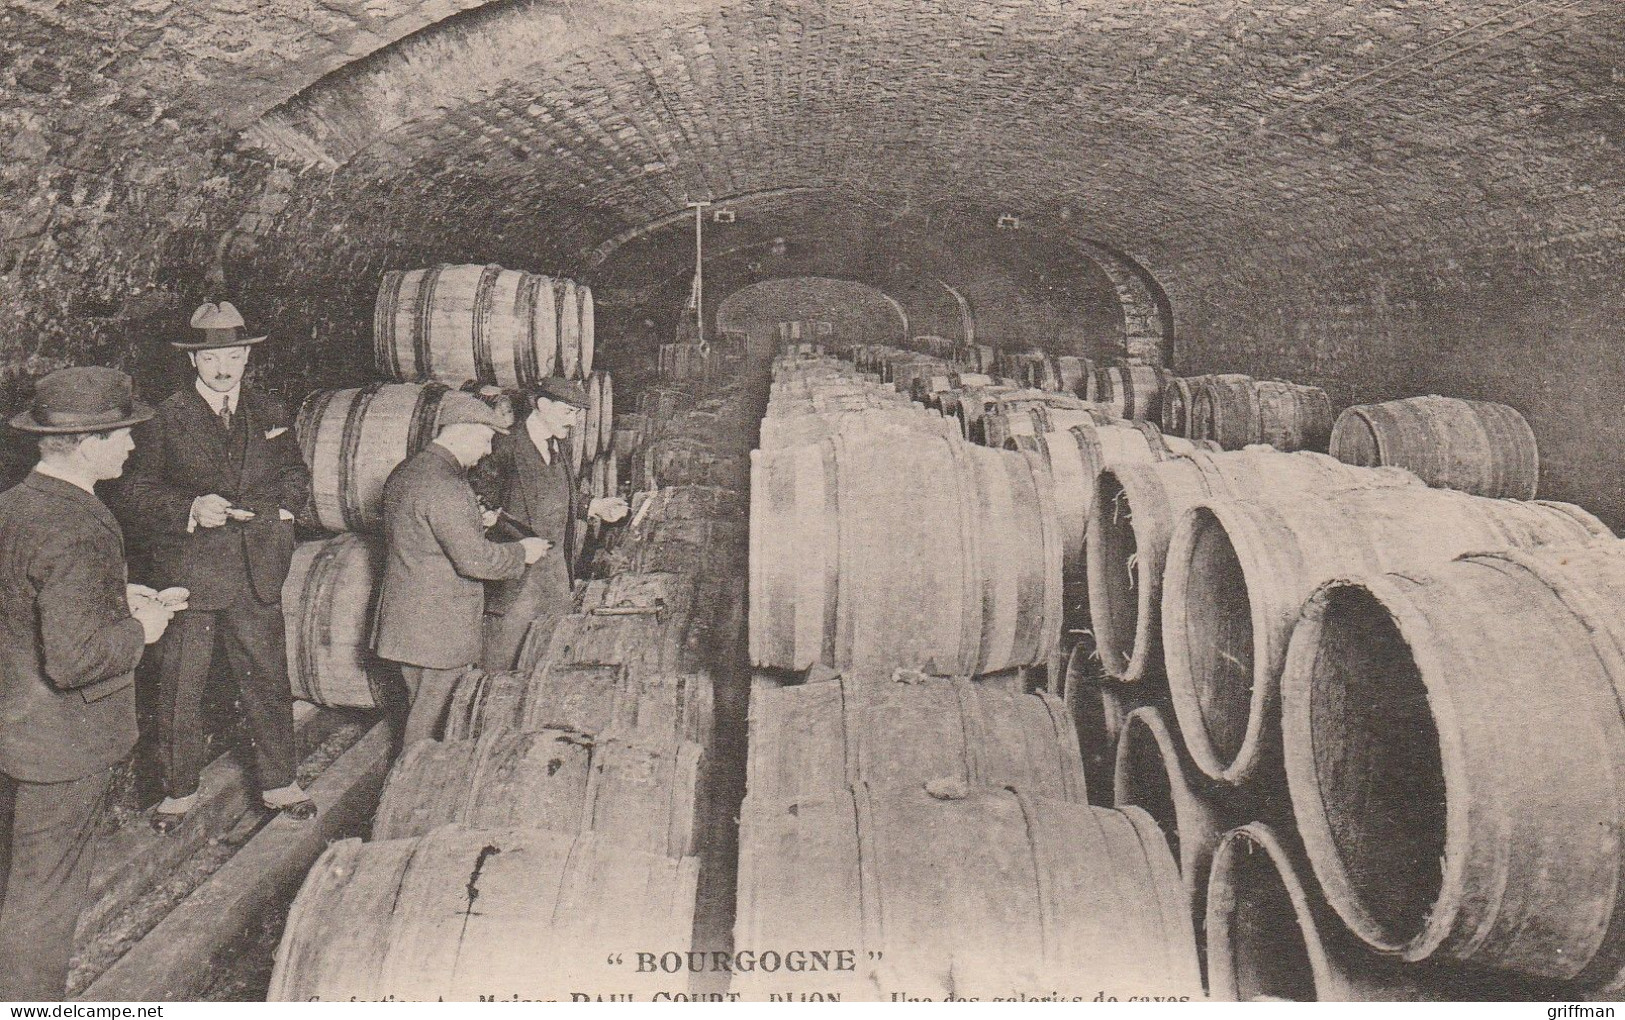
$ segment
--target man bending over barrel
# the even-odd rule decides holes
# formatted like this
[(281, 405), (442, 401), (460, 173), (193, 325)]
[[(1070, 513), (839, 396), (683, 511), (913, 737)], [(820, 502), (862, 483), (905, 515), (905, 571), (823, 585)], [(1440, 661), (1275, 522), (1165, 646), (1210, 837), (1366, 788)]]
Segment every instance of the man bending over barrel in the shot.
[(403, 735), (403, 747), (436, 734), (456, 677), (480, 659), (485, 580), (515, 580), (553, 544), (531, 536), (514, 543), (494, 543), (484, 536), (485, 521), (465, 472), (490, 452), (493, 435), (507, 433), (505, 418), (470, 394), (450, 391), (439, 405), (437, 438), (393, 470), (384, 486), (383, 520), (386, 539), (386, 562), (374, 625), (374, 648), (379, 657), (399, 663), (412, 704)]

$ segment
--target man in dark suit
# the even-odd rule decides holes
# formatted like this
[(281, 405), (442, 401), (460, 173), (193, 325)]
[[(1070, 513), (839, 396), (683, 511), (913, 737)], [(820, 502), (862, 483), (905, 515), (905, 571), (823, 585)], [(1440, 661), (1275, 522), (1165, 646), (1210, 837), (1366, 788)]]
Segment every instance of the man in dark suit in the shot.
[[(40, 461), (22, 482), (0, 495), (0, 1001), (43, 1001), (63, 996), (76, 923), (88, 890), (91, 858), (89, 847), (107, 794), (111, 766), (128, 754), (136, 739), (134, 672), (146, 645), (161, 637), (173, 610), (150, 589), (126, 584), (123, 533), (109, 509), (93, 494), (95, 482), (118, 477), (133, 446), (130, 426), (152, 417), (152, 410), (133, 399), (130, 378), (111, 368), (62, 369), (39, 380), (32, 409), (11, 418), (12, 427), (39, 437)], [(185, 592), (164, 593), (180, 606)]]
[(547, 377), (536, 384), (534, 408), (523, 419), (523, 427), (494, 441), (488, 471), (476, 487), (489, 504), (498, 506), (539, 537), (551, 542), (551, 549), (519, 579), (491, 586), (486, 607), (482, 666), (488, 670), (512, 669), (528, 632), (545, 641), (558, 621), (573, 610), (572, 581), (584, 516), (614, 522), (624, 517), (628, 510), (625, 500), (615, 496), (595, 498), (585, 509), (580, 504), (570, 435), (587, 404), (587, 396), (579, 382)]
[(403, 736), (404, 746), (435, 734), (456, 678), (479, 659), (485, 581), (516, 578), (550, 548), (550, 542), (528, 536), (515, 543), (497, 543), (485, 538), (486, 523), (465, 473), (490, 451), (493, 435), (505, 431), (506, 419), (468, 393), (450, 392), (441, 399), (436, 439), (393, 470), (384, 487), (383, 518), (387, 556), (374, 621), (374, 648), (379, 657), (398, 663), (413, 702)]
[(156, 419), (137, 438), (137, 453), (125, 497), (134, 521), (148, 537), (156, 580), (190, 589), (190, 608), (178, 617), (160, 648), (159, 738), (163, 757), (166, 796), (151, 819), (160, 833), (173, 829), (195, 802), (204, 755), (203, 694), (219, 631), (237, 685), (252, 744), (255, 771), (264, 807), (301, 819), (314, 818), (316, 806), (295, 783), (294, 733), (280, 600), (294, 545), (293, 515), (308, 499), (310, 482), (282, 403), (242, 385), (251, 347), (266, 337), (241, 338), (242, 317), (230, 303), (203, 304), (192, 317), (199, 339), (172, 345), (188, 353), (197, 378), (159, 405)]

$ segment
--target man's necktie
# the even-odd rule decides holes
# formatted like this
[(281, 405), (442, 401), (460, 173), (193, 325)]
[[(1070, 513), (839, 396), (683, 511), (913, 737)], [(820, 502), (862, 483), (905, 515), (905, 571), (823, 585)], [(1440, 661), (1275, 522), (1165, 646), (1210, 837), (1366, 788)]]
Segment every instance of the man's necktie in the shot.
[(222, 401), (218, 416), (223, 427), (229, 432), (232, 424), (232, 415), (229, 394)]

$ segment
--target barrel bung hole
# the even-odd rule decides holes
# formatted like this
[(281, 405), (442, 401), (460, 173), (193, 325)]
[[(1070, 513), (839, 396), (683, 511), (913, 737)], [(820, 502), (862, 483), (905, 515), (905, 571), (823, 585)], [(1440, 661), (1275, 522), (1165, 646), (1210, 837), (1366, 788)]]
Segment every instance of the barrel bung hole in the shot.
[(1317, 783), (1337, 855), (1359, 904), (1388, 940), (1403, 943), (1419, 932), (1441, 891), (1446, 829), (1446, 798), (1438, 735), (1428, 704), (1426, 688), (1403, 635), (1387, 610), (1366, 589), (1347, 584), (1329, 590), (1311, 677), (1310, 730)]
[(1241, 748), (1250, 718), (1253, 687), (1253, 654), (1252, 608), (1241, 563), (1220, 520), (1208, 508), (1200, 507), (1195, 512), (1195, 529), (1183, 594), (1188, 662), (1206, 733), (1222, 762), (1234, 761)]
[(1268, 999), (1311, 1002), (1318, 999), (1309, 952), (1292, 900), (1270, 853), (1250, 840), (1242, 840), (1227, 857), (1229, 883), (1234, 899), (1229, 923), (1228, 944), (1237, 1001)]

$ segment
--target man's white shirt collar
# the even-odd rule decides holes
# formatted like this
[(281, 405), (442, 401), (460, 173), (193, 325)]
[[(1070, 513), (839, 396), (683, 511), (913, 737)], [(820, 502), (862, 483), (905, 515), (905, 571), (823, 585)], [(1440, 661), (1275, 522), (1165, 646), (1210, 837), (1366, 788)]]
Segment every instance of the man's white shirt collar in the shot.
[(86, 483), (84, 479), (62, 471), (43, 461), (35, 464), (34, 470), (39, 473), (71, 484), (87, 492), (94, 494), (94, 487)]
[(217, 416), (220, 412), (224, 401), (229, 398), (233, 414), (238, 412), (240, 404), (240, 382), (230, 390), (223, 393), (215, 391), (206, 385), (201, 377), (194, 376), (194, 387)]

